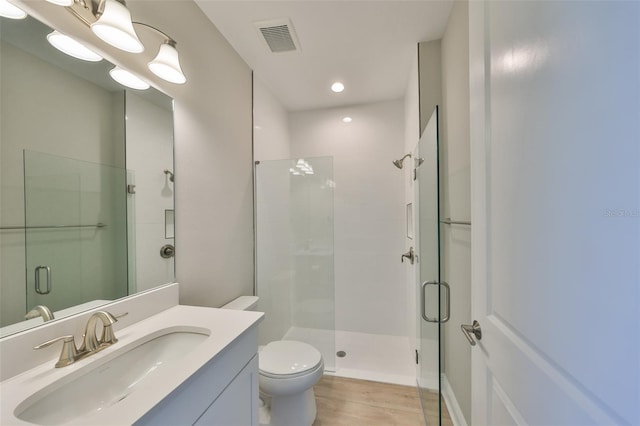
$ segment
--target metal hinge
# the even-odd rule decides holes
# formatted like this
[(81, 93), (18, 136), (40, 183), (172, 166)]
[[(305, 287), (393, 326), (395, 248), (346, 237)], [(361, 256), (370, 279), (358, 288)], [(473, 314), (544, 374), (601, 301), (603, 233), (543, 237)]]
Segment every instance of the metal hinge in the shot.
[(419, 353), (417, 349), (415, 351), (415, 360), (416, 364), (419, 364)]

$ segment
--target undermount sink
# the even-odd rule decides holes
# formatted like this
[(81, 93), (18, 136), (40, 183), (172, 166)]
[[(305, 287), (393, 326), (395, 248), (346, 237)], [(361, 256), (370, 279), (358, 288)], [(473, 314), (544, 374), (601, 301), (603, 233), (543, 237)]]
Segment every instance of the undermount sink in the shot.
[(195, 327), (183, 328), (179, 331), (173, 328), (160, 330), (152, 335), (131, 343), (126, 351), (105, 362), (97, 362), (94, 369), (91, 364), (47, 386), (26, 399), (15, 408), (14, 415), (21, 420), (42, 425), (51, 425), (64, 423), (82, 418), (112, 406), (123, 400), (133, 393), (141, 383), (161, 370), (165, 369), (168, 364), (174, 363), (207, 339), (211, 333), (207, 329)]

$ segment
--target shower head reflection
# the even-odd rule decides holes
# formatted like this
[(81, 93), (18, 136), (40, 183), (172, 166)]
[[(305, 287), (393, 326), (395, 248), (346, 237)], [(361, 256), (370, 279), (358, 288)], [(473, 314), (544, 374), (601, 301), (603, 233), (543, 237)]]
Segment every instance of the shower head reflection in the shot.
[(392, 162), (398, 169), (402, 169), (403, 167), (403, 161), (408, 157), (412, 157), (411, 153), (408, 153), (400, 159), (399, 160), (395, 160)]

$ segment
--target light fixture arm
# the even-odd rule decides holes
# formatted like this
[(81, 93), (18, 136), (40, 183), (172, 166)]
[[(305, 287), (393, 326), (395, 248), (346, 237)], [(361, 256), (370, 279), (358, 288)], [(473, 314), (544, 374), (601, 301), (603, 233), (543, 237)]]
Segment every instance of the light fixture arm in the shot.
[(165, 37), (165, 42), (175, 48), (177, 44), (177, 42), (171, 37), (167, 34), (161, 30), (151, 25), (142, 22), (136, 21), (131, 22), (135, 25), (143, 26), (151, 29), (156, 31), (158, 33)]

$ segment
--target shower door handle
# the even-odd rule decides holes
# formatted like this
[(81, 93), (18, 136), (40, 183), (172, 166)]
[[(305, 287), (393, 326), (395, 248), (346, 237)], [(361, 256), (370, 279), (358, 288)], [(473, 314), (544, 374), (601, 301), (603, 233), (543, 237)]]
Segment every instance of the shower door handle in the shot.
[[(45, 295), (50, 293), (52, 288), (52, 283), (51, 266), (42, 265), (35, 268), (35, 292), (38, 294)], [(45, 268), (46, 272), (46, 289), (44, 292), (41, 288), (40, 283), (40, 270)]]
[[(445, 282), (429, 281), (425, 281), (421, 287), (421, 315), (424, 320), (428, 322), (437, 323), (446, 323), (450, 318), (450, 288), (449, 284)], [(441, 286), (444, 288), (446, 313), (443, 318), (432, 318), (427, 316), (425, 299), (426, 293), (426, 287), (429, 285)]]

